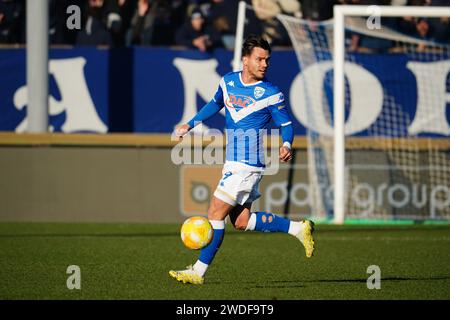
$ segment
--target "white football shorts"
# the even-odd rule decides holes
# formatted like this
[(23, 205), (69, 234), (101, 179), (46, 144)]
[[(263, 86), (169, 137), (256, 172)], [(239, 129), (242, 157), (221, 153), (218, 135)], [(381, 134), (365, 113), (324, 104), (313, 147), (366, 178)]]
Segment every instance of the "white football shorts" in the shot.
[(215, 197), (231, 205), (250, 203), (256, 200), (261, 196), (259, 192), (259, 184), (263, 174), (264, 168), (255, 167), (232, 161), (227, 161), (224, 165), (222, 172), (222, 177), (214, 193)]

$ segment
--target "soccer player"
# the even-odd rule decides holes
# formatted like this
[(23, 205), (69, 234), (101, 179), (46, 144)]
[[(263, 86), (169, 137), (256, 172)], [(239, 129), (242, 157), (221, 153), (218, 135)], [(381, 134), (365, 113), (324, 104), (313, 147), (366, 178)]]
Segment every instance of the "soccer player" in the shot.
[(251, 212), (252, 202), (259, 198), (259, 185), (264, 169), (263, 137), (260, 130), (265, 129), (272, 119), (280, 129), (283, 142), (279, 156), (281, 162), (289, 162), (292, 158), (293, 127), (285, 106), (284, 96), (277, 87), (265, 78), (268, 67), (271, 50), (269, 43), (261, 37), (252, 35), (245, 40), (242, 50), (243, 71), (227, 73), (221, 80), (217, 91), (213, 99), (203, 107), (191, 121), (176, 128), (174, 133), (181, 138), (196, 125), (208, 119), (225, 107), (226, 111), (226, 130), (227, 134), (226, 161), (223, 168), (222, 177), (212, 197), (208, 211), (208, 218), (214, 230), (213, 238), (210, 244), (201, 250), (198, 260), (185, 270), (169, 271), (170, 276), (183, 283), (203, 284), (205, 274), (224, 238), (225, 220), (227, 215), (236, 229), (248, 231), (277, 232), (288, 233), (298, 238), (303, 245), (308, 258), (313, 255), (314, 247), (313, 233), (314, 225), (312, 221), (306, 220), (295, 222), (272, 213), (260, 212)]

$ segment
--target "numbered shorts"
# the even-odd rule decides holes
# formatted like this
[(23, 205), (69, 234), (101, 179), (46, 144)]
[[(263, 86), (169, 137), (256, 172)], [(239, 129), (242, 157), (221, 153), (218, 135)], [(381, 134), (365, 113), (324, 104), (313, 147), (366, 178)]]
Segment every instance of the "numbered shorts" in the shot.
[(261, 196), (259, 192), (259, 184), (262, 177), (262, 171), (252, 171), (252, 168), (248, 169), (238, 163), (239, 164), (231, 163), (225, 163), (222, 173), (222, 177), (214, 193), (215, 197), (231, 205), (250, 203), (256, 200)]

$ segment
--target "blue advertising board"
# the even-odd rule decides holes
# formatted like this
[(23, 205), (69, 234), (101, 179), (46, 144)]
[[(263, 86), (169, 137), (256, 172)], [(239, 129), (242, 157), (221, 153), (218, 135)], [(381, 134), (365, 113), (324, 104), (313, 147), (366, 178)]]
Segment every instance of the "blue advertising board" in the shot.
[[(68, 49), (51, 49), (49, 66), (50, 76), (49, 109), (50, 129), (55, 132), (100, 132), (171, 133), (175, 126), (188, 120), (207, 102), (213, 97), (222, 76), (231, 71), (232, 52), (225, 50), (216, 50), (212, 55), (190, 50), (177, 50), (166, 48), (133, 48), (119, 49), (72, 48)], [(402, 54), (366, 55), (361, 54), (353, 56), (345, 65), (347, 90), (346, 123), (346, 134), (364, 136), (379, 133), (379, 129), (391, 122), (397, 127), (397, 131), (389, 130), (382, 134), (398, 136), (450, 136), (450, 112), (448, 94), (449, 88), (450, 58), (444, 57), (430, 59), (431, 55), (424, 55), (422, 59), (412, 58)], [(305, 135), (308, 128), (326, 135), (332, 135), (332, 61), (322, 61), (300, 69), (294, 50), (275, 50), (272, 55), (268, 78), (284, 92), (296, 135)], [(26, 84), (26, 49), (2, 49), (0, 53), (0, 131), (24, 132), (27, 126), (26, 111), (28, 98)], [(223, 114), (217, 114), (205, 124), (210, 127), (223, 129), (225, 123)]]

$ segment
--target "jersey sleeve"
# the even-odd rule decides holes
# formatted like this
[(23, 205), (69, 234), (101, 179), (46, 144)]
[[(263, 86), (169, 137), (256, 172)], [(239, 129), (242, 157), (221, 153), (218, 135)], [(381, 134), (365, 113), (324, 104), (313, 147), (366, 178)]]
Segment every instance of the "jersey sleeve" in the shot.
[(212, 100), (213, 101), (220, 107), (224, 107), (223, 91), (222, 89), (223, 77), (221, 81), (221, 82), (218, 87), (218, 88)]
[(219, 85), (218, 89), (215, 94), (213, 98), (210, 102), (203, 106), (201, 110), (196, 114), (196, 116), (189, 121), (188, 124), (191, 128), (193, 128), (200, 123), (205, 121), (212, 117), (213, 116), (222, 109), (224, 105), (223, 100), (223, 94), (221, 86)]
[(291, 120), (286, 108), (285, 102), (283, 94), (280, 92), (277, 94), (272, 96), (270, 100), (269, 101), (269, 107), (268, 107), (272, 117), (277, 127), (281, 127), (286, 126), (291, 124)]
[(276, 95), (274, 95), (274, 98), (269, 101), (270, 105), (268, 107), (275, 125), (280, 128), (281, 133), (282, 137), (283, 145), (291, 148), (294, 136), (292, 122), (290, 117), (287, 111), (283, 94), (280, 92)]

